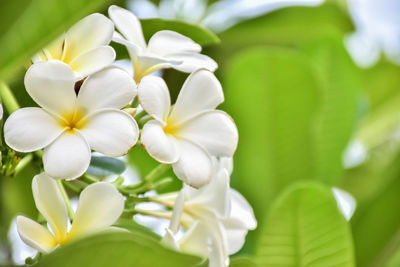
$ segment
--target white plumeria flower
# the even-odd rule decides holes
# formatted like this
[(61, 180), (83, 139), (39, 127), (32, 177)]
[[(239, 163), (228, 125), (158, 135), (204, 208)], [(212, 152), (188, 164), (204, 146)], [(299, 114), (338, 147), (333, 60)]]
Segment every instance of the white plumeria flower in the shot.
[(162, 78), (152, 76), (148, 76), (143, 79), (138, 88), (139, 101), (145, 111), (154, 118), (144, 125), (141, 135), (141, 142), (152, 157), (161, 163), (172, 164), (175, 175), (189, 185), (199, 188), (209, 183), (213, 173), (213, 165), (211, 156), (225, 157), (231, 157), (236, 149), (238, 140), (238, 132), (235, 124), (229, 115), (222, 111), (216, 110), (217, 106), (223, 102), (224, 98), (222, 88), (214, 74), (206, 70), (198, 70), (190, 75), (185, 82), (174, 106), (171, 108), (170, 98), (167, 86)]
[(82, 191), (75, 217), (69, 231), (68, 232), (69, 221), (67, 209), (61, 193), (55, 180), (44, 173), (34, 176), (32, 184), (33, 194), (36, 206), (50, 226), (50, 230), (34, 221), (23, 216), (17, 216), (17, 227), (19, 235), (24, 242), (31, 247), (41, 252), (48, 253), (57, 247), (65, 244), (71, 241), (109, 228), (120, 216), (124, 207), (124, 200), (122, 195), (117, 191), (113, 185), (105, 182), (101, 182), (90, 185)]
[(75, 84), (73, 72), (69, 66), (59, 61), (50, 61), (35, 63), (27, 72), (25, 78), (25, 85), (29, 94), (41, 108), (37, 107), (23, 108), (16, 111), (9, 117), (4, 126), (5, 142), (14, 150), (22, 152), (31, 152), (44, 148), (43, 161), (45, 171), (51, 176), (55, 178), (73, 179), (82, 175), (88, 168), (91, 156), (91, 149), (106, 155), (114, 157), (126, 154), (137, 141), (139, 130), (136, 122), (128, 113), (119, 110), (131, 101), (136, 94), (136, 87), (130, 76), (123, 70), (117, 67), (109, 67), (90, 76), (84, 81), (77, 96), (74, 88)]
[(182, 216), (177, 215), (172, 217), (171, 225), (179, 223), (188, 228), (182, 238), (178, 239), (176, 236), (176, 228), (167, 230), (164, 242), (174, 247), (186, 252), (196, 254), (205, 258), (209, 258), (209, 267), (220, 267), (229, 265), (229, 255), (236, 253), (242, 248), (248, 231), (256, 228), (257, 224), (252, 208), (240, 193), (229, 187), (229, 177), (226, 169), (222, 169), (217, 174), (209, 185), (198, 190), (188, 187), (182, 189), (184, 197), (180, 199), (178, 193), (173, 193), (158, 197), (161, 202), (169, 206), (175, 205), (174, 210), (179, 208), (183, 205), (181, 209), (183, 212)]
[(114, 26), (111, 20), (101, 14), (95, 13), (82, 19), (73, 26), (64, 34), (32, 58), (34, 63), (51, 60), (59, 60), (69, 65), (74, 72), (75, 76), (75, 80), (80, 80), (89, 75), (94, 73), (107, 66), (112, 64), (116, 57), (114, 49), (108, 45), (111, 41), (114, 30)]
[(122, 44), (126, 46), (133, 64), (134, 70), (134, 78), (137, 83), (145, 76), (157, 70), (167, 68), (173, 68), (183, 72), (189, 73), (201, 68), (205, 68), (213, 72), (217, 67), (217, 63), (209, 57), (201, 54), (201, 46), (189, 38), (182, 35), (176, 32), (165, 30), (155, 33), (150, 39), (147, 45), (144, 38), (140, 22), (136, 16), (128, 10), (112, 5), (109, 9), (109, 14), (120, 34), (115, 31), (113, 41)]

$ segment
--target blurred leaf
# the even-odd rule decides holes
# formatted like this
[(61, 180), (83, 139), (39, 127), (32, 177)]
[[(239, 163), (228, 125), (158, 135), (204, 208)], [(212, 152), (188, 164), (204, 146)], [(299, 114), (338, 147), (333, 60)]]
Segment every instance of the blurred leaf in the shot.
[[(309, 63), (300, 53), (287, 49), (258, 48), (248, 50), (238, 54), (232, 61), (232, 67), (225, 73), (224, 85), (226, 97), (226, 108), (234, 119), (239, 130), (240, 141), (235, 157), (235, 167), (232, 179), (232, 185), (240, 191), (249, 201), (253, 207), (259, 223), (262, 223), (262, 217), (266, 212), (272, 199), (287, 185), (294, 181), (312, 178), (313, 174), (312, 125), (318, 102), (318, 85)], [(255, 243), (250, 240), (258, 237), (258, 230), (249, 233), (250, 245)]]
[(339, 210), (335, 199), (330, 189), (324, 186), (314, 183), (309, 182), (296, 185), (285, 191), (273, 204), (268, 215), (268, 220), (264, 223), (257, 250), (256, 262), (263, 266), (268, 267), (273, 266), (290, 267), (295, 266), (332, 267), (336, 266), (345, 267), (355, 266), (350, 228), (342, 214)]
[(379, 267), (384, 266), (392, 258), (396, 251), (400, 246), (399, 231), (400, 233), (400, 206), (398, 201), (400, 193), (400, 166), (398, 163), (400, 159), (400, 154), (391, 152), (389, 148), (379, 153), (372, 153), (369, 160), (364, 165), (350, 171), (345, 178), (347, 190), (353, 190), (356, 197), (359, 203), (352, 220), (352, 224), (356, 256), (358, 266)]
[[(14, 16), (19, 15), (8, 29), (7, 32), (0, 37), (0, 51), (3, 51), (0, 61), (0, 79), (5, 80), (9, 79), (16, 71), (27, 63), (32, 55), (59, 35), (75, 22), (104, 5), (112, 3), (112, 0), (70, 0), (66, 1), (46, 0), (35, 0), (26, 5), (17, 5), (13, 8)], [(3, 17), (3, 12), (11, 11), (7, 9), (1, 9), (0, 16)]]
[(317, 104), (317, 82), (306, 60), (297, 52), (286, 49), (259, 48), (257, 49), (250, 49), (238, 55), (233, 61), (232, 66), (226, 75), (225, 89), (226, 95), (226, 107), (235, 120), (241, 137), (235, 159), (236, 167), (234, 173), (235, 178), (233, 182), (241, 192), (245, 194), (254, 205), (257, 214), (263, 214), (265, 210), (265, 204), (268, 197), (272, 197), (287, 185), (296, 180), (312, 177), (313, 169), (313, 159), (311, 147), (312, 123)]
[(105, 233), (87, 238), (79, 241), (68, 244), (43, 257), (37, 265), (39, 267), (60, 267), (83, 266), (87, 267), (110, 266), (129, 266), (152, 267), (158, 266), (169, 267), (187, 267), (194, 266), (202, 260), (194, 256), (183, 254), (164, 247), (158, 242), (139, 234), (124, 232), (115, 232), (113, 233)]
[(118, 175), (124, 172), (126, 168), (126, 163), (116, 158), (107, 157), (103, 156), (92, 156), (91, 159), (89, 167), (87, 171), (87, 174), (92, 175), (98, 177), (105, 177), (111, 175), (117, 174)]
[(352, 22), (346, 13), (334, 4), (326, 4), (318, 7), (289, 7), (275, 11), (253, 19), (247, 20), (234, 26), (220, 34), (221, 42), (222, 46), (213, 47), (210, 51), (213, 57), (215, 57), (220, 64), (224, 64), (225, 59), (227, 60), (235, 53), (250, 46), (260, 45), (283, 46), (294, 47), (306, 43), (314, 37), (326, 32), (339, 32), (342, 34), (353, 30)]
[(255, 264), (250, 258), (242, 257), (238, 257), (230, 260), (230, 262), (229, 267), (256, 267), (259, 266)]
[(203, 46), (204, 45), (216, 44), (220, 42), (219, 38), (211, 31), (201, 26), (182, 21), (176, 20), (169, 20), (157, 18), (152, 19), (147, 19), (141, 20), (144, 35), (148, 41), (152, 35), (159, 31), (164, 30), (168, 30), (175, 31), (181, 34), (190, 38), (197, 43)]
[(359, 120), (361, 115), (359, 111), (362, 87), (361, 83), (360, 70), (353, 62), (345, 49), (341, 36), (336, 34), (330, 34), (319, 38), (307, 44), (304, 49), (306, 53), (311, 59), (319, 78), (321, 82), (322, 96), (322, 103), (317, 122), (315, 142), (316, 142), (316, 157), (315, 155), (316, 177), (318, 180), (333, 184), (340, 178), (343, 170), (342, 157), (343, 153), (349, 142), (356, 128), (356, 124)]

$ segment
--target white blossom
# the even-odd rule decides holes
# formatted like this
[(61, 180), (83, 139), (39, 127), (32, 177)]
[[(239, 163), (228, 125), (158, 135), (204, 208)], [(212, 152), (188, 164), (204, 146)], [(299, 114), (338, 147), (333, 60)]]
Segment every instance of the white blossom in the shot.
[(40, 62), (31, 66), (25, 77), (25, 86), (29, 94), (40, 107), (22, 108), (11, 114), (4, 126), (5, 141), (12, 149), (22, 152), (31, 152), (44, 148), (43, 158), (44, 170), (51, 176), (55, 178), (73, 179), (82, 175), (88, 168), (91, 156), (91, 149), (109, 156), (117, 157), (127, 153), (137, 140), (139, 131), (136, 121), (127, 113), (119, 110), (128, 104), (136, 94), (136, 87), (130, 76), (120, 68), (114, 67), (108, 67), (90, 76), (84, 81), (77, 95), (74, 88), (75, 84), (74, 73), (68, 65), (59, 61), (52, 60), (45, 62)]
[(217, 67), (217, 63), (207, 56), (200, 54), (201, 50), (201, 46), (189, 38), (182, 35), (176, 32), (167, 30), (160, 31), (154, 34), (150, 39), (147, 45), (144, 38), (140, 22), (136, 16), (128, 10), (112, 5), (109, 9), (109, 15), (119, 32), (114, 32), (113, 41), (125, 45), (129, 53), (134, 69), (134, 78), (137, 83), (145, 76), (157, 70), (167, 68), (173, 68), (185, 72), (192, 72), (203, 67), (213, 72)]
[(94, 13), (84, 18), (71, 27), (67, 32), (58, 38), (47, 47), (43, 49), (32, 59), (34, 63), (51, 60), (59, 60), (69, 65), (74, 72), (75, 80), (80, 80), (87, 76), (96, 72), (113, 63), (116, 57), (114, 49), (108, 45), (111, 41), (114, 30), (114, 26), (111, 20), (104, 16), (98, 13)]
[(28, 245), (33, 248), (46, 253), (50, 252), (57, 247), (65, 244), (71, 241), (109, 228), (119, 217), (123, 211), (124, 203), (123, 196), (110, 183), (101, 182), (90, 185), (82, 191), (75, 217), (72, 223), (70, 230), (68, 231), (69, 220), (66, 206), (61, 193), (57, 185), (55, 180), (44, 173), (35, 176), (32, 182), (32, 186), (33, 194), (36, 206), (48, 223), (49, 229), (26, 217), (22, 216), (17, 216), (17, 226), (18, 232), (22, 240)]
[(222, 111), (216, 110), (217, 106), (223, 102), (224, 98), (221, 85), (213, 73), (203, 69), (192, 73), (185, 82), (174, 106), (171, 107), (170, 98), (167, 86), (160, 77), (148, 76), (143, 79), (138, 88), (139, 100), (144, 110), (154, 118), (144, 125), (141, 135), (141, 142), (152, 157), (161, 163), (172, 164), (176, 176), (193, 187), (199, 188), (209, 183), (213, 173), (213, 165), (211, 156), (224, 157), (231, 157), (236, 149), (238, 140), (238, 134), (236, 126), (230, 116)]
[(177, 214), (173, 215), (171, 225), (175, 225), (177, 219), (180, 224), (186, 228), (186, 233), (179, 239), (173, 229), (168, 229), (164, 242), (176, 248), (188, 253), (196, 254), (205, 258), (209, 258), (209, 267), (220, 267), (229, 265), (229, 255), (236, 253), (242, 248), (248, 231), (256, 228), (257, 224), (253, 211), (251, 207), (242, 195), (235, 190), (230, 188), (228, 172), (225, 168), (221, 168), (217, 173), (210, 184), (198, 190), (190, 187), (184, 187), (182, 190), (184, 196), (181, 200), (178, 193), (172, 193), (159, 196), (159, 201), (169, 206), (175, 205), (174, 210), (183, 205), (181, 217)]

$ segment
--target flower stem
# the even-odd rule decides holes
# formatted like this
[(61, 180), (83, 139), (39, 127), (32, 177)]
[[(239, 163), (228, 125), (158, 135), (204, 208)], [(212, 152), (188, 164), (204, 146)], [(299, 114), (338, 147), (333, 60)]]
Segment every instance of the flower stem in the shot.
[(143, 180), (147, 182), (151, 182), (158, 178), (164, 173), (171, 167), (171, 165), (165, 164), (159, 164), (157, 167), (152, 170), (149, 174), (145, 176)]
[(123, 212), (130, 213), (139, 214), (149, 216), (160, 218), (169, 219), (171, 218), (171, 214), (170, 212), (160, 211), (152, 211), (137, 209), (128, 209), (130, 210), (126, 210)]
[(62, 180), (58, 179), (57, 182), (57, 184), (59, 188), (65, 203), (67, 208), (69, 219), (70, 217), (71, 222), (73, 221), (74, 217), (74, 212), (70, 203), (69, 197), (68, 196), (63, 185)]
[(18, 103), (13, 93), (7, 84), (3, 82), (0, 82), (0, 96), (5, 108), (9, 114), (10, 114), (19, 109), (20, 108)]

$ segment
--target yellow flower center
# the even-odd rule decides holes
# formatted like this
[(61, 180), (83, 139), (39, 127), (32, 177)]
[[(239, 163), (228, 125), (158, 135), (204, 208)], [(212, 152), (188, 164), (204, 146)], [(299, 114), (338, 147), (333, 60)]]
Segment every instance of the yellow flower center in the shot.
[(63, 128), (67, 128), (66, 132), (69, 133), (73, 133), (76, 131), (74, 130), (79, 130), (83, 129), (87, 122), (84, 118), (86, 114), (80, 110), (74, 110), (76, 111), (70, 113), (63, 116), (63, 120), (60, 121), (60, 126)]
[(167, 135), (172, 135), (176, 137), (178, 130), (179, 126), (174, 123), (170, 120), (168, 120), (167, 119), (166, 124), (163, 128), (164, 133)]

